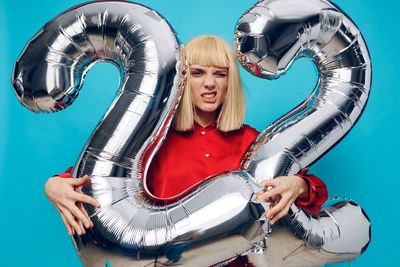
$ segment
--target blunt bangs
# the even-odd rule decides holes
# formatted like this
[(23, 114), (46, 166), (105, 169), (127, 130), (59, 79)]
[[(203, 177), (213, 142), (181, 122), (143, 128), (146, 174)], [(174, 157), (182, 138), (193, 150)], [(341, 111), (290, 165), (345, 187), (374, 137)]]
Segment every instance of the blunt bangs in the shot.
[(206, 36), (203, 38), (196, 39), (186, 45), (185, 52), (186, 60), (189, 65), (194, 64), (208, 66), (213, 66), (223, 68), (229, 68), (230, 64), (229, 57), (228, 59), (227, 54), (231, 53), (230, 48), (223, 42), (219, 41), (213, 36)]

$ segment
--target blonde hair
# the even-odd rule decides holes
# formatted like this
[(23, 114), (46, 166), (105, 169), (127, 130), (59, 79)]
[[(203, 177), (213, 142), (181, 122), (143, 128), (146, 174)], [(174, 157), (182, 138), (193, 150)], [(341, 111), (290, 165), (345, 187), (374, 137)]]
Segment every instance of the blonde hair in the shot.
[[(228, 132), (242, 128), (245, 112), (245, 105), (242, 85), (235, 57), (233, 52), (224, 40), (216, 36), (210, 35), (206, 35), (197, 37), (189, 41), (183, 49), (183, 53), (186, 60), (188, 72), (190, 64), (228, 68), (228, 86), (224, 102), (221, 107), (217, 122), (217, 128), (224, 132)], [(195, 118), (195, 107), (193, 103), (190, 88), (190, 73), (188, 73), (183, 94), (175, 115), (174, 124), (174, 128), (179, 131), (188, 131), (193, 130)]]

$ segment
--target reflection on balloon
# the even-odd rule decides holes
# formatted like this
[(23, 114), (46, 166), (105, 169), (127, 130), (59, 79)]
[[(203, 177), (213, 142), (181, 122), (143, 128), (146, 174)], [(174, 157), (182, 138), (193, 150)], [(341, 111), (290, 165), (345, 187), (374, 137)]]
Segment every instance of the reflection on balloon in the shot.
[[(337, 143), (352, 127), (364, 108), (369, 92), (371, 77), (371, 68), (367, 48), (355, 25), (337, 8), (331, 4), (320, 0), (261, 1), (244, 14), (236, 26), (235, 42), (240, 60), (244, 67), (261, 77), (276, 78), (287, 70), (296, 58), (306, 56), (316, 62), (320, 73), (319, 83), (307, 99), (264, 131), (257, 139), (245, 157), (243, 164), (247, 171), (235, 171), (219, 175), (200, 186), (197, 190), (174, 202), (165, 203), (149, 197), (145, 185), (147, 168), (167, 133), (185, 81), (185, 64), (181, 64), (179, 40), (169, 23), (155, 11), (141, 5), (120, 1), (107, 1), (87, 3), (69, 9), (48, 22), (29, 42), (16, 62), (13, 74), (13, 85), (18, 99), (26, 107), (35, 112), (52, 112), (64, 109), (71, 105), (79, 94), (86, 72), (98, 61), (108, 61), (118, 67), (122, 81), (116, 97), (83, 149), (74, 169), (73, 176), (91, 175), (91, 183), (83, 189), (85, 193), (99, 199), (101, 209), (85, 206), (96, 226), (84, 236), (75, 236), (73, 240), (79, 255), (86, 266), (130, 266), (163, 265), (209, 266), (244, 253), (254, 258), (252, 251), (262, 252), (266, 236), (270, 231), (269, 224), (259, 219), (265, 211), (264, 206), (254, 200), (254, 192), (260, 189), (258, 182), (281, 175), (292, 174), (311, 164)], [(366, 248), (370, 240), (370, 222), (363, 210), (353, 201), (340, 200), (328, 206), (320, 214), (310, 215), (293, 206), (283, 225), (309, 247), (321, 248), (329, 252), (350, 255), (339, 260), (357, 257)], [(340, 257), (332, 257), (325, 261), (337, 261)]]

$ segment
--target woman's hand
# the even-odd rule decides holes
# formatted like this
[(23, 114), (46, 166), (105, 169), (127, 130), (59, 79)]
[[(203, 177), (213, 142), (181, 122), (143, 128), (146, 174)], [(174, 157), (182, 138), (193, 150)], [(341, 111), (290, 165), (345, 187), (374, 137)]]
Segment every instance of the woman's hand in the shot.
[(303, 178), (296, 176), (279, 176), (272, 180), (267, 180), (260, 183), (269, 191), (261, 191), (257, 193), (257, 197), (260, 201), (265, 202), (271, 203), (270, 208), (265, 214), (265, 217), (273, 224), (281, 218), (287, 214), (290, 207), (294, 202), (297, 198), (308, 199), (308, 191), (309, 191), (307, 182)]
[(48, 179), (45, 185), (45, 191), (46, 195), (56, 208), (60, 215), (68, 231), (69, 236), (75, 233), (79, 235), (85, 234), (85, 228), (90, 228), (94, 226), (83, 206), (83, 202), (99, 208), (100, 206), (99, 202), (93, 198), (82, 193), (80, 187), (88, 183), (89, 177), (86, 175), (82, 177), (74, 179), (72, 178), (62, 178), (58, 176), (54, 176)]

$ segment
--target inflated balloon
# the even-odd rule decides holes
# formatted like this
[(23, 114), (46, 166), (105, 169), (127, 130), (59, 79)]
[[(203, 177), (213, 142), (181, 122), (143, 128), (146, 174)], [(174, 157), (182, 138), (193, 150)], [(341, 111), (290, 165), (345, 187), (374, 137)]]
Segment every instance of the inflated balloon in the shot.
[[(64, 12), (46, 24), (30, 41), (16, 63), (13, 76), (13, 84), (20, 101), (31, 110), (49, 112), (63, 109), (71, 105), (78, 95), (86, 72), (98, 61), (109, 61), (119, 68), (122, 82), (117, 96), (85, 146), (74, 168), (73, 177), (91, 174), (91, 184), (83, 188), (84, 192), (98, 199), (102, 207), (98, 209), (85, 206), (95, 225), (84, 237), (74, 237), (77, 250), (85, 266), (104, 266), (107, 261), (114, 266), (143, 266), (159, 262), (163, 264), (175, 263), (196, 266), (206, 266), (235, 256), (251, 249), (254, 242), (262, 240), (263, 236), (258, 233), (259, 219), (263, 211), (261, 205), (252, 203), (253, 190), (247, 181), (241, 178), (241, 173), (233, 173), (204, 185), (194, 193), (169, 205), (154, 203), (143, 192), (141, 181), (151, 160), (167, 131), (180, 94), (179, 77), (181, 73), (179, 55), (179, 42), (172, 28), (159, 14), (143, 6), (126, 2), (108, 1), (83, 4)], [(204, 258), (204, 253), (217, 250), (221, 251)], [(228, 207), (223, 213), (220, 207)]]
[[(317, 85), (307, 99), (267, 128), (248, 151), (248, 160), (243, 163), (247, 171), (258, 182), (268, 178), (296, 173), (314, 162), (331, 148), (353, 127), (364, 108), (369, 94), (371, 82), (371, 67), (369, 53), (360, 32), (351, 20), (336, 7), (327, 1), (315, 0), (275, 0), (259, 2), (242, 16), (237, 25), (235, 35), (235, 44), (241, 64), (254, 75), (269, 79), (274, 79), (285, 73), (296, 59), (303, 57), (311, 59), (318, 68), (319, 76)], [(293, 233), (303, 240), (307, 246), (322, 248), (333, 253), (352, 253), (358, 255), (366, 249), (370, 240), (370, 222), (364, 211), (356, 203), (343, 201), (314, 216), (307, 215), (293, 204), (285, 219)]]
[[(310, 164), (335, 144), (351, 127), (360, 114), (368, 96), (370, 79), (370, 67), (367, 49), (354, 24), (335, 7), (328, 3), (319, 1), (280, 1), (260, 2), (242, 17), (237, 27), (236, 42), (241, 59), (246, 67), (257, 71), (258, 75), (280, 75), (297, 56), (308, 55), (320, 64), (320, 83), (304, 103), (277, 121), (259, 136), (247, 155), (244, 164), (248, 171), (235, 171), (219, 175), (203, 184), (193, 192), (177, 200), (166, 202), (153, 196), (146, 187), (146, 174), (151, 161), (166, 135), (182, 90), (186, 72), (179, 56), (180, 43), (171, 26), (157, 12), (141, 5), (118, 1), (106, 1), (83, 4), (66, 11), (50, 21), (31, 39), (18, 59), (13, 72), (13, 85), (20, 102), (30, 110), (49, 112), (61, 110), (72, 104), (81, 89), (86, 72), (98, 61), (109, 61), (119, 68), (122, 82), (116, 97), (85, 146), (74, 168), (73, 177), (91, 174), (91, 183), (83, 188), (85, 193), (99, 199), (101, 209), (85, 206), (95, 225), (86, 235), (73, 237), (77, 250), (85, 266), (132, 266), (163, 265), (208, 266), (251, 251), (264, 249), (265, 236), (270, 232), (269, 224), (259, 219), (265, 211), (264, 206), (254, 200), (254, 192), (261, 188), (256, 182), (280, 175), (293, 173)], [(287, 221), (289, 226), (300, 239), (308, 245), (336, 253), (351, 253), (353, 257), (359, 255), (369, 242), (369, 220), (355, 202), (342, 201), (330, 206), (319, 215), (311, 216), (293, 206)]]

